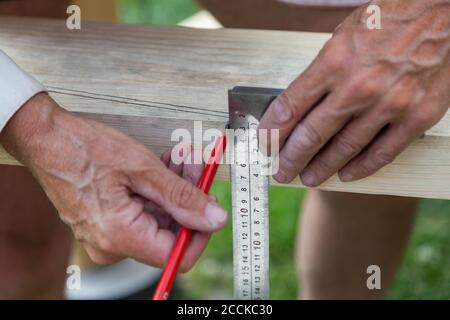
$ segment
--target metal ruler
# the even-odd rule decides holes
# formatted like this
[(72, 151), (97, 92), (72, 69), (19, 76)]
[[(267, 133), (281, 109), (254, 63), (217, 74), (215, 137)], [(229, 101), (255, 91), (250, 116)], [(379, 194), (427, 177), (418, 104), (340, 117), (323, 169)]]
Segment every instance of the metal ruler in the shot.
[(233, 255), (234, 277), (234, 294), (236, 299), (253, 300), (269, 298), (269, 200), (268, 196), (270, 159), (261, 153), (258, 146), (257, 128), (261, 117), (274, 98), (283, 91), (278, 89), (241, 87), (236, 87), (229, 91), (229, 110), (230, 116), (229, 127), (234, 134), (233, 139), (228, 139), (231, 149), (232, 214), (233, 228)]

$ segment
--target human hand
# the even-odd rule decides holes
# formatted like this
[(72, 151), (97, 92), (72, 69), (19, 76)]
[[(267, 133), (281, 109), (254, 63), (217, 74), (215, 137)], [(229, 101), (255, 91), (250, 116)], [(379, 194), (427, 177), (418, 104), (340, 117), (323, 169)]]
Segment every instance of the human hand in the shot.
[(279, 129), (280, 139), (279, 170), (275, 177), (278, 182), (289, 183), (298, 173), (306, 186), (318, 186), (338, 171), (341, 181), (351, 181), (367, 177), (394, 160), (407, 146), (435, 124), (444, 116), (450, 105), (450, 0), (421, 1), (381, 0), (371, 2), (381, 7), (382, 30), (369, 30), (366, 25), (368, 16), (365, 5), (357, 10), (341, 24), (313, 62), (271, 105), (261, 121), (259, 129)]
[(46, 93), (40, 93), (25, 104), (9, 122), (0, 135), (0, 143), (14, 156), (29, 168), (40, 183), (62, 218), (72, 229), (76, 238), (82, 242), (93, 261), (102, 264), (115, 262), (125, 257), (130, 257), (152, 266), (161, 267), (165, 264), (175, 241), (178, 223), (199, 232), (194, 233), (181, 265), (182, 272), (188, 270), (199, 257), (209, 238), (209, 233), (221, 229), (227, 222), (227, 214), (214, 200), (194, 186), (202, 172), (203, 165), (177, 166), (170, 164), (170, 153), (165, 153), (161, 161), (144, 146), (116, 130), (90, 120), (82, 119), (63, 110)]

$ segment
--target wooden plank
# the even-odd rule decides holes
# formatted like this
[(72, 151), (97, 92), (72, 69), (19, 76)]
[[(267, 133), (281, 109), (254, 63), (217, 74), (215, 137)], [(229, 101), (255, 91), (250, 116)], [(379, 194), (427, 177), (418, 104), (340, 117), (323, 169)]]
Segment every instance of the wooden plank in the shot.
[[(119, 129), (140, 141), (157, 153), (171, 146), (170, 136), (173, 129), (181, 127), (192, 128), (194, 120), (203, 120), (203, 127), (223, 128), (227, 120), (227, 90), (235, 85), (277, 87), (284, 88), (307, 66), (328, 38), (329, 34), (319, 34), (291, 32), (223, 29), (215, 30), (197, 30), (188, 28), (84, 23), (81, 31), (70, 31), (65, 28), (64, 21), (9, 18), (0, 18), (0, 47), (49, 88), (52, 96), (64, 107), (83, 116), (95, 119)], [(341, 183), (334, 177), (321, 187), (330, 190), (450, 199), (450, 113), (445, 118), (422, 139), (416, 142), (393, 163), (372, 177), (353, 183)], [(9, 164), (16, 162), (0, 150), (0, 163)], [(219, 177), (228, 178), (227, 168), (223, 165)], [(301, 182), (295, 181), (292, 185), (299, 186)]]

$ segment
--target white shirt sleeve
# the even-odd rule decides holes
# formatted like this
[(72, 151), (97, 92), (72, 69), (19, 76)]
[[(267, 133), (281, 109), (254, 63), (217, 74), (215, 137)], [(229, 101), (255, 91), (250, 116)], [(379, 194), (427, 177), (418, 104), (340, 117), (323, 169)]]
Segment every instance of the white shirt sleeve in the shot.
[(15, 113), (19, 110), (22, 105), (39, 92), (46, 91), (42, 84), (24, 71), (10, 58), (0, 49), (0, 132)]
[(354, 6), (358, 7), (370, 1), (368, 0), (278, 0), (281, 2), (291, 3), (291, 4), (307, 6), (317, 6), (319, 7), (323, 6), (334, 7), (352, 7)]

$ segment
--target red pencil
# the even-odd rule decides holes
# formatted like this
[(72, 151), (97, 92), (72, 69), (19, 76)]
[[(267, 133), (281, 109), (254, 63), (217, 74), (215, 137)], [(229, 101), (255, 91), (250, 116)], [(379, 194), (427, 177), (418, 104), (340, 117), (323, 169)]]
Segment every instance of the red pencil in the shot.
[[(164, 269), (155, 292), (153, 296), (153, 300), (167, 300), (177, 274), (179, 266), (190, 240), (192, 230), (184, 227), (181, 227), (167, 264)], [(226, 148), (226, 136), (222, 135), (217, 140), (208, 163), (207, 164), (197, 187), (204, 192), (208, 193), (215, 176), (221, 158)]]

